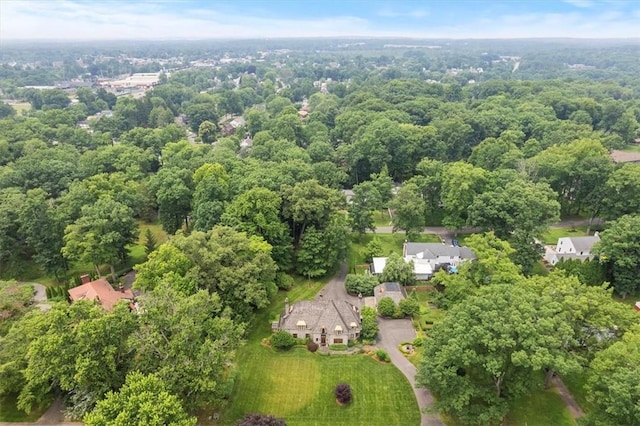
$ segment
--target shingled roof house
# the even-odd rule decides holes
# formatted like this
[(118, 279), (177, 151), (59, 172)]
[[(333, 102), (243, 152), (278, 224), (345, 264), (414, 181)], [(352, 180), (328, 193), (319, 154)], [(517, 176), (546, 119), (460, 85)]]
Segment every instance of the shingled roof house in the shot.
[(289, 299), (285, 299), (285, 308), (278, 321), (272, 323), (272, 331), (285, 330), (297, 338), (308, 338), (322, 346), (337, 344), (346, 344), (351, 340), (357, 339), (360, 335), (361, 330), (359, 309), (355, 306), (348, 302), (331, 300), (325, 301), (302, 301), (289, 305)]
[[(476, 257), (469, 247), (450, 246), (440, 243), (423, 243), (405, 242), (403, 248), (403, 252), (402, 256), (407, 263), (413, 260), (415, 280), (427, 280), (431, 278), (435, 272), (444, 266), (452, 266), (456, 267), (463, 262), (470, 260), (474, 260)], [(387, 258), (383, 258), (375, 257), (371, 266), (371, 273), (375, 275), (382, 274), (385, 266)]]
[(591, 251), (596, 243), (600, 241), (600, 238), (597, 232), (593, 236), (573, 237), (563, 237), (559, 238), (555, 250), (552, 249), (548, 249), (545, 255), (545, 260), (552, 265), (556, 265), (561, 259), (567, 260), (572, 259), (584, 261), (593, 257)]
[(101, 304), (107, 311), (111, 311), (115, 305), (121, 300), (125, 300), (131, 302), (135, 299), (132, 290), (126, 290), (121, 287), (117, 292), (105, 278), (101, 278), (91, 282), (86, 274), (82, 278), (83, 284), (79, 286), (69, 289), (68, 292), (72, 301), (85, 300), (94, 300)]

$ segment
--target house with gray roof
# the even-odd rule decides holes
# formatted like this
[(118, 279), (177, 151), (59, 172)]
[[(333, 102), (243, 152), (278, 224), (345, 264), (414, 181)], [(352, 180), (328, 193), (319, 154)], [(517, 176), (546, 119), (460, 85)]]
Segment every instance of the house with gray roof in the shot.
[(290, 305), (288, 299), (285, 299), (285, 308), (278, 321), (272, 322), (272, 331), (284, 330), (292, 334), (294, 338), (305, 338), (310, 339), (322, 346), (337, 344), (346, 344), (350, 341), (356, 340), (360, 336), (361, 328), (360, 312), (358, 307), (346, 301), (329, 300), (325, 301), (300, 301)]
[(545, 260), (552, 265), (556, 265), (561, 259), (567, 260), (571, 259), (583, 261), (593, 258), (591, 252), (595, 244), (601, 240), (597, 232), (593, 236), (573, 237), (563, 237), (559, 238), (555, 249), (548, 249), (545, 254)]
[(417, 280), (424, 280), (430, 278), (434, 272), (445, 266), (452, 266), (457, 267), (464, 262), (476, 259), (475, 255), (471, 249), (467, 247), (451, 246), (440, 243), (423, 243), (405, 242), (403, 248), (403, 256), (407, 262), (413, 261)]

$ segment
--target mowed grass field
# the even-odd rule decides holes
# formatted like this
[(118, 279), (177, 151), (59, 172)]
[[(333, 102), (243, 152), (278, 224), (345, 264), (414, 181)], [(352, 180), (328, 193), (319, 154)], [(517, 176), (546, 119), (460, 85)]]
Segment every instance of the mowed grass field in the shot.
[[(308, 352), (305, 348), (297, 347), (288, 352), (279, 352), (254, 344), (244, 350), (238, 361), (238, 373), (231, 406), (224, 417), (224, 424), (231, 425), (246, 413), (253, 412), (269, 413), (286, 420), (288, 426), (305, 425), (396, 425), (411, 426), (420, 424), (420, 415), (415, 397), (407, 380), (392, 364), (383, 364), (366, 355), (323, 355)], [(333, 393), (335, 385), (342, 382), (350, 383), (354, 400), (349, 404), (341, 407), (337, 404)]]
[[(420, 415), (416, 400), (408, 381), (392, 364), (383, 364), (366, 355), (322, 355), (308, 352), (305, 347), (297, 347), (287, 352), (280, 352), (261, 346), (260, 341), (271, 334), (270, 321), (283, 309), (285, 297), (292, 302), (312, 299), (329, 280), (330, 276), (320, 280), (309, 280), (298, 276), (295, 286), (289, 292), (279, 292), (272, 304), (258, 313), (245, 346), (239, 349), (236, 361), (237, 371), (234, 388), (230, 403), (223, 412), (221, 424), (232, 425), (246, 413), (257, 412), (272, 414), (285, 419), (289, 426), (304, 425), (378, 425), (382, 426), (399, 425), (419, 425)], [(335, 385), (342, 382), (350, 383), (353, 393), (352, 404), (342, 407), (336, 403), (333, 393)]]

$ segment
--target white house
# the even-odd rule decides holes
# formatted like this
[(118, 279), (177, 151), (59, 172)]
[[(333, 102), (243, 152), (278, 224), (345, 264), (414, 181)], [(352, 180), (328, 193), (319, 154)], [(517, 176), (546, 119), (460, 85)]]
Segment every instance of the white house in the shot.
[(555, 250), (548, 249), (545, 255), (545, 260), (552, 265), (556, 265), (561, 259), (575, 259), (583, 261), (592, 258), (591, 250), (595, 244), (601, 240), (597, 232), (593, 236), (575, 237), (563, 237), (559, 238)]
[[(430, 279), (436, 271), (446, 266), (452, 266), (456, 267), (465, 261), (472, 260), (476, 258), (475, 254), (467, 247), (448, 246), (441, 243), (419, 243), (405, 242), (403, 249), (403, 257), (406, 263), (413, 261), (414, 267), (414, 272), (416, 280), (422, 281)], [(387, 258), (376, 257), (372, 259), (371, 269), (371, 273), (375, 275), (381, 275), (386, 265)]]

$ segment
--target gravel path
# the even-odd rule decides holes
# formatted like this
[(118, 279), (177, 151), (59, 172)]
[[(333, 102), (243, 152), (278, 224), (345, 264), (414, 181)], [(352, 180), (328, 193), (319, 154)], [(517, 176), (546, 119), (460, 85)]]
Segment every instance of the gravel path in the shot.
[(35, 293), (33, 297), (33, 302), (34, 300), (36, 306), (43, 311), (48, 311), (51, 307), (51, 305), (47, 303), (48, 299), (46, 293), (46, 286), (38, 283), (30, 282), (19, 282), (20, 285), (31, 286), (35, 289)]
[(559, 395), (566, 405), (573, 419), (576, 419), (584, 416), (584, 413), (579, 405), (563, 382), (557, 375), (552, 378), (552, 382), (554, 386), (554, 391), (556, 391)]

